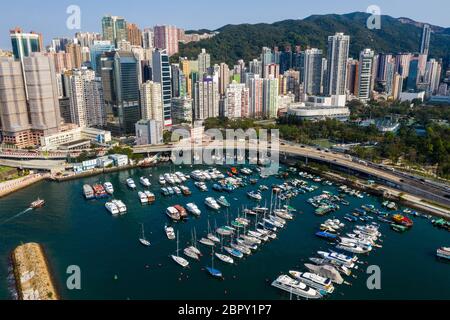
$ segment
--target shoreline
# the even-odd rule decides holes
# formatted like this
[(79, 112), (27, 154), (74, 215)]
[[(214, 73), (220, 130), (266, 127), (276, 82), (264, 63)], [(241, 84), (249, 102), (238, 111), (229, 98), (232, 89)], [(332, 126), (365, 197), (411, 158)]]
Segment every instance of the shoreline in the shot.
[(37, 243), (28, 243), (19, 246), (14, 249), (11, 254), (11, 259), (13, 266), (13, 271), (15, 279), (16, 289), (19, 300), (61, 300), (57, 292), (54, 280), (52, 276), (50, 266), (43, 247)]

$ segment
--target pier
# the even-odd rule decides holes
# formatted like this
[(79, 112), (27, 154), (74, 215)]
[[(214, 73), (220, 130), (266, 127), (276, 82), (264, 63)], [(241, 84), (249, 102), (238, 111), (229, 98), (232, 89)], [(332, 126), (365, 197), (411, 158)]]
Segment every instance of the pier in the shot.
[(59, 300), (59, 298), (51, 277), (49, 268), (42, 245), (35, 243), (29, 243), (20, 246), (15, 249), (12, 254), (12, 259), (17, 290), (20, 300)]

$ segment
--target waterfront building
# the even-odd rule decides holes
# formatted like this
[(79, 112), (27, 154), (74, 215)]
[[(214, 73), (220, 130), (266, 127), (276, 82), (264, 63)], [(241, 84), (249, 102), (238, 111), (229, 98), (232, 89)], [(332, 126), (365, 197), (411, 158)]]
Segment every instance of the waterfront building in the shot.
[(349, 54), (350, 37), (341, 33), (336, 33), (335, 35), (328, 38), (328, 56), (327, 63), (328, 61), (327, 71), (328, 75), (324, 95), (342, 95), (346, 94), (346, 82), (347, 62)]
[(166, 50), (157, 50), (153, 52), (152, 63), (153, 81), (161, 84), (162, 94), (163, 109), (164, 121), (164, 126), (172, 126), (171, 109), (172, 88), (171, 77), (171, 68), (169, 59), (169, 55), (167, 54)]
[(102, 56), (102, 80), (107, 118), (107, 127), (115, 134), (121, 135), (134, 133), (134, 127), (136, 122), (140, 119), (141, 115), (139, 104), (139, 68), (137, 60), (131, 52), (114, 51), (116, 52), (105, 52)]
[(163, 109), (162, 94), (162, 90), (161, 83), (150, 81), (148, 81), (142, 84), (141, 83), (140, 91), (141, 113), (142, 111), (141, 120), (153, 120), (161, 122), (164, 122)]
[(159, 145), (163, 143), (163, 126), (164, 128), (163, 122), (159, 121), (151, 120), (142, 120), (137, 122), (135, 126), (136, 134), (136, 145)]

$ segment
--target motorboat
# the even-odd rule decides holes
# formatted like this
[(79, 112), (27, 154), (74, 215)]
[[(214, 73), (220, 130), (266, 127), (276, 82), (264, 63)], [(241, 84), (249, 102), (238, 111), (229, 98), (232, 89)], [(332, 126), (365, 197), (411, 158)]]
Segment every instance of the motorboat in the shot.
[(141, 204), (148, 204), (148, 198), (144, 192), (138, 192), (138, 194)]
[(137, 187), (133, 179), (129, 178), (126, 182), (128, 187), (131, 189), (136, 189)]
[(166, 211), (166, 215), (170, 218), (175, 221), (180, 221), (181, 219), (181, 217), (179, 211), (174, 207), (168, 207)]
[(164, 229), (167, 237), (170, 240), (175, 240), (176, 238), (176, 236), (175, 231), (173, 227), (170, 227), (166, 225)]
[(193, 203), (188, 203), (186, 206), (187, 211), (192, 214), (198, 217), (201, 215), (201, 212), (197, 205), (196, 205)]
[(106, 181), (103, 185), (105, 190), (109, 195), (113, 195), (114, 193), (114, 188), (112, 184), (113, 183), (107, 182)]
[(113, 200), (112, 203), (116, 205), (118, 209), (120, 214), (122, 215), (126, 213), (127, 211), (127, 206), (120, 200)]
[(247, 193), (248, 197), (252, 199), (257, 201), (261, 201), (262, 200), (262, 196), (259, 192), (251, 191)]
[(205, 201), (206, 206), (207, 206), (212, 209), (218, 211), (216, 210), (220, 210), (221, 207), (220, 206), (214, 198), (210, 197), (208, 198), (206, 198)]
[(295, 279), (317, 290), (321, 293), (325, 292), (326, 294), (330, 294), (334, 292), (334, 287), (330, 278), (325, 278), (316, 274), (307, 272), (302, 273), (297, 271), (290, 271), (289, 274)]
[(309, 287), (303, 283), (293, 279), (286, 275), (282, 275), (276, 279), (272, 284), (272, 286), (294, 295), (308, 299), (319, 299), (323, 296), (316, 290)]
[(226, 198), (226, 197), (223, 196), (219, 198), (215, 201), (220, 205), (224, 207), (231, 207), (231, 205)]
[(113, 203), (111, 202), (107, 202), (105, 205), (106, 210), (111, 214), (111, 215), (116, 216), (120, 214), (118, 207)]
[(195, 185), (199, 190), (203, 192), (207, 192), (208, 190), (208, 189), (205, 183), (203, 182), (196, 182)]
[(142, 177), (140, 178), (140, 182), (144, 187), (148, 187), (147, 188), (151, 186), (151, 184), (148, 178), (144, 177)]
[(45, 200), (43, 200), (38, 198), (37, 200), (36, 200), (30, 204), (30, 208), (36, 210), (34, 209), (38, 209), (41, 208), (45, 206)]

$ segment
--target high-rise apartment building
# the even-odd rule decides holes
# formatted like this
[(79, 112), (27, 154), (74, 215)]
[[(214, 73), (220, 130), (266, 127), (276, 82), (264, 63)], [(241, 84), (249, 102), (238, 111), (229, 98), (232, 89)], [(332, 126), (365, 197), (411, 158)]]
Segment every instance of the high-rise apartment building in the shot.
[(132, 23), (128, 23), (127, 26), (127, 39), (133, 47), (134, 46), (142, 46), (142, 42), (143, 38), (142, 37), (142, 32), (136, 24)]
[(304, 83), (304, 93), (310, 95), (319, 95), (321, 91), (322, 65), (322, 50), (314, 48), (305, 50), (304, 55), (304, 77), (303, 75)]
[(156, 49), (166, 50), (167, 55), (171, 56), (179, 52), (179, 46), (178, 31), (177, 27), (169, 25), (165, 25), (161, 26), (156, 26), (153, 28), (154, 36), (154, 45)]
[(373, 50), (369, 49), (364, 49), (360, 54), (359, 62), (358, 83), (358, 93), (357, 95), (359, 99), (363, 101), (367, 101), (370, 99), (372, 90), (372, 75), (374, 58), (375, 54)]
[(195, 120), (205, 120), (209, 118), (219, 117), (219, 106), (220, 96), (218, 87), (218, 83), (214, 81), (211, 77), (207, 77), (202, 80), (198, 81), (195, 85), (194, 110), (195, 110), (194, 115)]
[(164, 123), (163, 111), (162, 94), (162, 90), (161, 83), (150, 81), (141, 84), (140, 92), (141, 110), (142, 113), (141, 118), (144, 120), (155, 120)]
[(105, 16), (102, 20), (102, 33), (104, 41), (109, 41), (117, 47), (118, 43), (123, 40), (127, 40), (128, 34), (127, 27), (127, 23), (125, 19), (121, 17), (115, 16)]
[(430, 43), (431, 37), (431, 26), (427, 24), (424, 24), (422, 33), (420, 50), (420, 54), (423, 54), (428, 56), (429, 52)]
[(172, 126), (171, 105), (172, 94), (171, 71), (170, 60), (166, 50), (156, 50), (153, 54), (152, 61), (153, 81), (161, 84), (162, 90), (163, 113), (164, 115), (164, 126)]
[(346, 94), (346, 80), (347, 62), (349, 54), (350, 37), (341, 33), (336, 33), (335, 35), (328, 38), (328, 64), (327, 71), (328, 75), (326, 83), (325, 92), (323, 92), (327, 95), (342, 95)]

